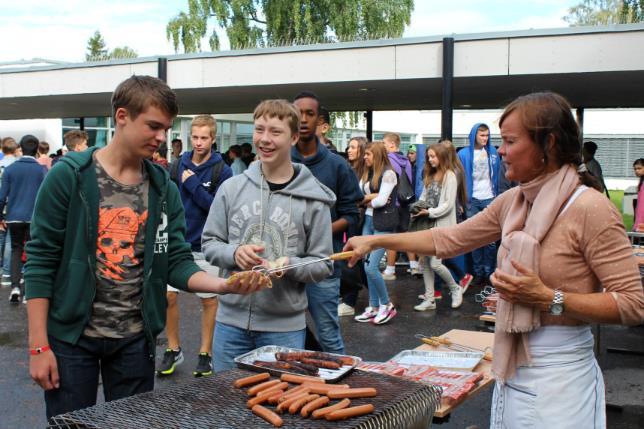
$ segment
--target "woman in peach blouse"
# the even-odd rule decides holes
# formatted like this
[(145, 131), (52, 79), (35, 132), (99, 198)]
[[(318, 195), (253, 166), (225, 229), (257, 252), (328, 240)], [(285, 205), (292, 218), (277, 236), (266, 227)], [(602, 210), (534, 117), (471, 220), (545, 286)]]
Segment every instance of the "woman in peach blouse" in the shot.
[(644, 299), (640, 275), (619, 212), (605, 196), (596, 190), (597, 184), (582, 163), (579, 131), (568, 102), (558, 94), (543, 92), (520, 97), (507, 106), (499, 121), (503, 143), (499, 151), (506, 166), (506, 178), (521, 184), (502, 194), (484, 211), (460, 224), (413, 233), (356, 237), (350, 239), (344, 249), (357, 252), (352, 262), (378, 247), (448, 258), (501, 239), (497, 269), (490, 279), (501, 296), (498, 303), (494, 345), (493, 371), (497, 380), (493, 397), (490, 427), (495, 428), (557, 428), (561, 427), (606, 428), (603, 376), (594, 356), (590, 322), (635, 325), (644, 323)]

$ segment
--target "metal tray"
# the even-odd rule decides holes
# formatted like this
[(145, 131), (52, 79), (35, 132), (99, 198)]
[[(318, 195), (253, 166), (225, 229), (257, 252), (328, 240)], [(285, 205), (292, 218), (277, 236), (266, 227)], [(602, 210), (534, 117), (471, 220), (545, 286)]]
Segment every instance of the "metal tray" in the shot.
[(409, 365), (427, 365), (440, 368), (455, 369), (473, 371), (485, 354), (481, 352), (456, 352), (434, 351), (408, 350), (404, 350), (393, 357), (390, 361), (402, 366)]
[[(270, 345), (261, 347), (250, 352), (237, 356), (234, 360), (239, 367), (261, 372), (268, 372), (275, 376), (279, 376), (285, 373), (300, 375), (292, 372), (262, 367), (253, 364), (255, 360), (272, 361), (276, 361), (275, 356), (275, 352), (304, 352), (309, 350), (307, 350)], [(352, 370), (361, 362), (361, 358), (353, 356), (328, 353), (329, 355), (341, 357), (348, 357), (352, 358), (354, 363), (351, 365), (344, 365), (339, 369), (335, 370), (319, 368), (319, 377), (328, 381), (333, 382), (337, 381), (346, 375)]]

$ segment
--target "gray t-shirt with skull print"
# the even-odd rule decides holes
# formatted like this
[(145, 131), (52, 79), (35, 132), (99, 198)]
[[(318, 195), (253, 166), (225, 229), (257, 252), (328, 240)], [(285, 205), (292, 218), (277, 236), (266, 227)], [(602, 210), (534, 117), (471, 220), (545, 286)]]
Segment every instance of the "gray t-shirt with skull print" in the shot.
[(148, 213), (148, 200), (149, 180), (143, 167), (143, 181), (136, 185), (124, 185), (110, 177), (94, 156), (94, 161), (100, 195), (96, 260), (96, 293), (92, 308), (92, 314), (83, 334), (92, 337), (126, 338), (143, 332), (143, 322), (141, 310), (144, 267), (143, 261), (145, 237), (145, 229)]

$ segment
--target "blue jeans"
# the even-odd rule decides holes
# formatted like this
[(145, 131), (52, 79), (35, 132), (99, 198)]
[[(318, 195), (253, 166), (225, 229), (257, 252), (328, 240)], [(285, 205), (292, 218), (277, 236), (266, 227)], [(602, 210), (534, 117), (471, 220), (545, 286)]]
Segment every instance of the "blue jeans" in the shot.
[(344, 354), (344, 346), (339, 324), (338, 307), (340, 300), (340, 278), (328, 278), (317, 283), (312, 283), (306, 284), (306, 290), (308, 302), (308, 309), (315, 323), (315, 327), (317, 339), (323, 351), (331, 353)]
[(60, 379), (60, 388), (45, 392), (46, 412), (48, 419), (53, 416), (95, 405), (96, 401), (99, 377), (99, 371), (101, 375), (105, 400), (111, 401), (154, 390), (154, 364), (144, 333), (130, 338), (96, 338), (81, 336), (77, 344), (73, 345), (49, 336), (50, 346), (56, 357)]
[(10, 267), (11, 259), (11, 242), (10, 233), (8, 229), (4, 231), (0, 231), (0, 258), (2, 261), (2, 274), (9, 276), (11, 271)]
[(294, 331), (282, 332), (272, 332), (250, 331), (219, 322), (217, 322), (215, 329), (213, 351), (214, 371), (219, 372), (234, 368), (235, 367), (234, 358), (238, 356), (263, 346), (272, 345), (301, 349), (304, 349), (306, 329)]
[[(477, 276), (482, 276), (489, 277), (494, 271), (496, 267), (496, 243), (494, 242), (472, 251), (473, 274)], [(467, 209), (467, 217), (470, 218), (482, 211), (494, 200), (492, 199), (480, 200), (473, 198)]]
[[(371, 252), (368, 256), (365, 262), (365, 271), (367, 278), (369, 293), (369, 305), (376, 309), (381, 305), (385, 305), (389, 303), (388, 292), (383, 278), (379, 268), (379, 263), (385, 252), (385, 248), (378, 248)], [(377, 235), (386, 234), (386, 232), (381, 232), (374, 229), (372, 216), (366, 215), (363, 227), (362, 235)]]

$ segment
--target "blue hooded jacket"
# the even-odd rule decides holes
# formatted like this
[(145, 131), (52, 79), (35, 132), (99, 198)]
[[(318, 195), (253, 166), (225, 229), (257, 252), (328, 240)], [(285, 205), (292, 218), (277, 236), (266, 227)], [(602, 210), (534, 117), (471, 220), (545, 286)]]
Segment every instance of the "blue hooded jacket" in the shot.
[[(458, 154), (464, 169), (464, 173), (467, 187), (467, 202), (468, 206), (471, 204), (473, 188), (473, 164), (474, 150), (478, 128), (483, 125), (488, 126), (483, 123), (477, 123), (472, 128), (469, 134), (469, 146), (459, 151)], [(484, 148), (488, 153), (488, 163), (490, 176), (490, 180), (494, 197), (498, 196), (499, 192), (498, 186), (498, 182), (500, 163), (500, 159), (495, 148), (491, 143), (491, 136)]]
[[(197, 166), (192, 161), (193, 151), (187, 152), (182, 154), (179, 164), (177, 174), (180, 183), (179, 188), (181, 200), (184, 206), (186, 223), (186, 239), (191, 245), (192, 251), (201, 252), (201, 238), (203, 230), (208, 214), (216, 193), (222, 183), (233, 175), (230, 167), (225, 164), (223, 168), (212, 193), (209, 192), (210, 183), (212, 179), (212, 169), (215, 164), (224, 160), (219, 153), (213, 150), (209, 159), (204, 163)], [(180, 182), (183, 173), (186, 168), (196, 173), (184, 182)]]
[[(346, 219), (349, 225), (347, 231), (355, 230), (359, 221), (359, 211), (357, 203), (363, 199), (363, 195), (360, 190), (358, 181), (347, 161), (340, 156), (331, 152), (317, 140), (317, 153), (310, 157), (304, 158), (294, 145), (291, 154), (292, 161), (306, 165), (316, 178), (331, 190), (336, 196), (336, 203), (331, 209), (331, 222), (341, 218)], [(343, 232), (333, 235), (333, 247), (335, 253), (341, 251), (343, 246)], [(335, 263), (334, 268), (334, 277), (340, 276), (340, 264)]]

